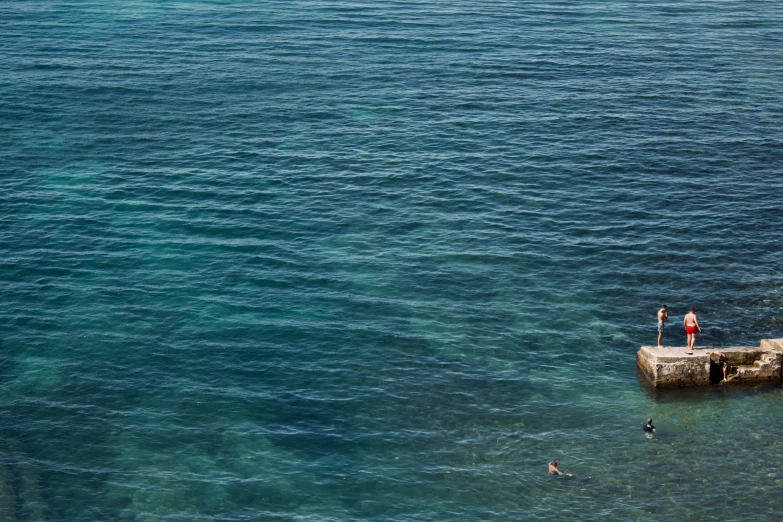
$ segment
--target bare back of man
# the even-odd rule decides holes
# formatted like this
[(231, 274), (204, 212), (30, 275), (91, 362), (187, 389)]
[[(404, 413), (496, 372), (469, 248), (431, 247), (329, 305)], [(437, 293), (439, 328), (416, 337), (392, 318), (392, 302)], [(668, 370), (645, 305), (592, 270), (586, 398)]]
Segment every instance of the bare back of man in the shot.
[(688, 353), (692, 353), (693, 347), (695, 343), (696, 334), (702, 332), (696, 316), (696, 311), (694, 307), (692, 307), (689, 313), (684, 316), (683, 323), (686, 331), (688, 347)]

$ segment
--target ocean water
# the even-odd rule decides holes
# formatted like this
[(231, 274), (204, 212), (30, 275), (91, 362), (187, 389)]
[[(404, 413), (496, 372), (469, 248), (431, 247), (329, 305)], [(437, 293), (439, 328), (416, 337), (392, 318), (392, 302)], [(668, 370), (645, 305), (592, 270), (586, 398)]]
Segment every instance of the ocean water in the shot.
[[(27, 1), (0, 2), (0, 521), (185, 521), (718, 520), (780, 520), (783, 515), (783, 390), (775, 386), (654, 393), (641, 383), (634, 368), (637, 348), (656, 342), (656, 310), (666, 302), (673, 316), (663, 342), (683, 346), (682, 315), (696, 305), (704, 331), (696, 347), (746, 345), (783, 336), (783, 6), (778, 2), (750, 1), (323, 1)], [(545, 463), (554, 457), (573, 478), (550, 477)], [(649, 439), (639, 427), (649, 415), (659, 430)]]

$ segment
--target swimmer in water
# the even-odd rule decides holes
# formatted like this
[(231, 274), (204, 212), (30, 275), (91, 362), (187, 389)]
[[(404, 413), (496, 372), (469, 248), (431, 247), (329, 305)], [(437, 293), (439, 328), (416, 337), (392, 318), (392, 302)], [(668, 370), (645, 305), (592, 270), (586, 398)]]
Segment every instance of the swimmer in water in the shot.
[(644, 424), (643, 422), (643, 430), (649, 433), (652, 433), (656, 431), (655, 427), (652, 424), (652, 419), (648, 418)]
[(569, 473), (564, 473), (558, 469), (556, 460), (553, 460), (548, 463), (549, 474), (563, 475), (571, 477), (573, 476), (573, 475)]

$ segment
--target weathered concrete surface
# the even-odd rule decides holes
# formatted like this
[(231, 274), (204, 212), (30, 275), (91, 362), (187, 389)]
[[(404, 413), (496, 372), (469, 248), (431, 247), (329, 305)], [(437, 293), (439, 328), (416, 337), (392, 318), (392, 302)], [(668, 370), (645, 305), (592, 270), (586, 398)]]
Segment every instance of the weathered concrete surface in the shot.
[(781, 383), (783, 360), (783, 339), (765, 339), (756, 347), (697, 348), (692, 355), (688, 355), (686, 347), (670, 347), (660, 348), (651, 346), (643, 347), (637, 352), (637, 365), (654, 386), (664, 388), (695, 386), (704, 386), (721, 382), (722, 376), (718, 353), (723, 353), (726, 357), (728, 364), (727, 382), (746, 383)]

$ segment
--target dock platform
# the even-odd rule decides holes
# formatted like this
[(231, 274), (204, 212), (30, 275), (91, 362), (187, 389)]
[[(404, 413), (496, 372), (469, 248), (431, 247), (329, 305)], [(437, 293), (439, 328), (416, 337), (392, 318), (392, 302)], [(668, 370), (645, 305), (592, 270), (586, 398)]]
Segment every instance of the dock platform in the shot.
[(727, 378), (724, 383), (750, 384), (763, 383), (780, 384), (783, 377), (783, 339), (763, 339), (758, 347), (746, 346), (722, 347), (698, 347), (689, 355), (686, 347), (669, 347), (643, 346), (637, 353), (637, 366), (656, 388), (667, 388), (706, 386), (724, 382), (720, 352), (726, 356), (727, 368)]

